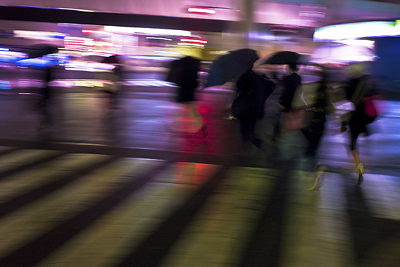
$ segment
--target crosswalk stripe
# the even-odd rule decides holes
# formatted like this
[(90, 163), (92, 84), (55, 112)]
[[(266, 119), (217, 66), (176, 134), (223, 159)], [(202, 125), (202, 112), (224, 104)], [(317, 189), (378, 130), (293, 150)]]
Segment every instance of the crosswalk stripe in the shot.
[(5, 215), (48, 194), (52, 193), (56, 190), (74, 181), (88, 173), (117, 159), (116, 158), (99, 155), (77, 154), (73, 154), (65, 156), (43, 165), (39, 168), (34, 170), (27, 170), (18, 174), (3, 182), (0, 185), (5, 190), (0, 192), (0, 217)]
[[(140, 191), (122, 203), (110, 212), (95, 222), (91, 227), (84, 231), (47, 258), (39, 265), (40, 267), (55, 266), (61, 267), (74, 266), (79, 266), (82, 262), (86, 266), (114, 266), (124, 256), (146, 239), (152, 232), (166, 217), (173, 209), (182, 204), (187, 197), (194, 192), (199, 185), (203, 184), (206, 180), (218, 167), (214, 165), (187, 163), (179, 163), (170, 166), (157, 176)], [(104, 246), (104, 244), (112, 244), (112, 246)]]
[(364, 175), (365, 181), (363, 184), (363, 189), (365, 193), (365, 200), (375, 217), (385, 218), (389, 219), (400, 220), (400, 206), (397, 204), (400, 203), (400, 197), (398, 187), (396, 181), (399, 178), (397, 177), (386, 175), (371, 174), (367, 173)]
[[(213, 191), (223, 180), (227, 179), (227, 173), (228, 167), (222, 166), (210, 179), (187, 199), (184, 204), (178, 207), (170, 215), (152, 234), (124, 259), (116, 266), (158, 266), (165, 254), (179, 237), (189, 223), (197, 213), (197, 212), (202, 206)], [(157, 243), (157, 247), (153, 245)]]
[(323, 186), (317, 191), (310, 191), (306, 189), (312, 184), (312, 180), (315, 174), (312, 172), (299, 171), (294, 174), (296, 178), (293, 186), (294, 190), (292, 192), (286, 214), (287, 216), (282, 252), (285, 257), (281, 257), (280, 264), (282, 266), (300, 267), (305, 266), (318, 266), (322, 261), (327, 263), (327, 266), (351, 266), (352, 250), (351, 245), (351, 241), (348, 236), (349, 230), (346, 226), (345, 198), (342, 194), (338, 194), (341, 190), (340, 175), (332, 173), (325, 173)]
[(306, 191), (313, 172), (290, 170), (226, 166), (222, 165), (191, 162), (167, 162), (162, 160), (121, 157), (94, 154), (68, 153), (50, 150), (16, 149), (2, 146), (0, 153), (0, 205), (0, 266), (37, 266), (41, 267), (98, 266), (222, 266), (246, 266), (266, 262), (290, 267), (316, 266), (326, 260), (328, 266), (352, 266), (354, 260), (367, 261), (370, 255), (376, 255), (384, 246), (377, 246), (377, 250), (372, 250), (361, 244), (363, 240), (362, 232), (355, 223), (363, 224), (356, 216), (360, 214), (375, 221), (383, 220), (394, 231), (400, 229), (397, 187), (398, 178), (366, 173), (361, 195), (354, 195), (352, 172), (341, 174), (330, 172), (326, 173), (324, 186), (318, 191)]
[(0, 180), (4, 179), (8, 176), (36, 166), (55, 159), (64, 155), (67, 152), (52, 151), (44, 150), (18, 150), (13, 152), (6, 157), (1, 159), (2, 164), (0, 166)]
[(0, 156), (8, 154), (13, 152), (17, 150), (18, 150), (18, 148), (10, 147), (0, 147)]
[[(71, 217), (69, 216), (64, 217), (61, 224), (59, 224), (47, 232), (35, 238), (18, 249), (15, 250), (0, 260), (0, 266), (33, 266), (42, 260), (55, 250), (66, 242), (76, 234), (83, 230), (96, 220), (111, 210), (154, 177), (158, 173), (168, 166), (168, 163), (163, 162), (156, 165), (150, 166), (150, 168), (138, 173), (135, 169), (133, 174), (128, 176), (126, 181), (116, 185), (112, 190), (108, 189), (110, 192), (104, 195), (103, 192), (92, 192), (95, 198), (90, 201), (82, 201), (81, 205), (88, 203), (77, 213)], [(51, 207), (56, 210), (63, 202), (57, 201)], [(69, 195), (65, 200), (71, 199)], [(24, 258), (19, 256), (24, 254)], [(46, 213), (50, 212), (47, 209)]]
[(277, 172), (269, 169), (251, 168), (242, 168), (236, 167), (229, 171), (229, 179), (225, 180), (216, 190), (216, 194), (211, 195), (201, 212), (182, 235), (182, 238), (178, 240), (169, 254), (160, 266), (238, 266), (241, 254), (249, 241), (250, 231), (255, 227), (254, 223), (260, 215), (262, 208), (260, 205), (269, 194), (273, 184), (277, 178)]
[[(108, 191), (113, 181), (108, 182), (110, 173), (115, 172), (115, 166), (110, 166), (107, 165), (84, 177), (78, 182), (65, 187), (61, 190), (57, 191), (26, 205), (3, 218), (0, 225), (0, 235), (2, 238), (0, 245), (0, 255), (2, 256), (17, 248), (28, 241), (33, 239), (39, 235), (82, 210), (87, 204), (99, 197), (102, 193)], [(97, 192), (83, 187), (88, 183), (92, 183), (94, 188), (98, 183), (102, 189)], [(107, 179), (107, 183), (101, 181)], [(105, 163), (104, 159), (102, 162)]]

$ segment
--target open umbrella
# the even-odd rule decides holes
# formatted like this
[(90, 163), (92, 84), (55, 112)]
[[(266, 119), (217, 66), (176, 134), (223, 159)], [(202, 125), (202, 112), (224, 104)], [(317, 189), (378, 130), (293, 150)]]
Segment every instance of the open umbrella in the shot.
[(372, 61), (377, 58), (377, 57), (374, 51), (365, 46), (359, 45), (350, 45), (338, 43), (329, 43), (320, 46), (314, 50), (309, 61), (322, 64), (328, 64), (332, 63), (336, 64), (340, 63), (345, 64), (349, 63), (362, 62)]
[(37, 45), (33, 45), (27, 48), (28, 57), (31, 58), (35, 58), (42, 57), (48, 54), (58, 53), (58, 47), (50, 44), (35, 44)]
[(283, 65), (291, 63), (298, 63), (302, 56), (299, 54), (295, 52), (291, 51), (279, 51), (258, 60), (255, 64), (256, 65), (268, 64), (275, 65)]
[(256, 51), (252, 49), (241, 49), (237, 50), (231, 51), (229, 53), (224, 55), (220, 57), (215, 61), (211, 64), (207, 80), (206, 87), (221, 85), (225, 84), (225, 83), (237, 78), (244, 73), (249, 69), (253, 67), (254, 62), (259, 59)]

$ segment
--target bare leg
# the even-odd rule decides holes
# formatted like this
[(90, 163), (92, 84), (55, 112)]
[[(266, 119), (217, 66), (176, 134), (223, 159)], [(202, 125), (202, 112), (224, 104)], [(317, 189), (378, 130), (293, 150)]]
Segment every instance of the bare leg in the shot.
[(360, 164), (359, 155), (359, 153), (357, 149), (355, 149), (351, 151), (356, 167), (357, 166)]
[(364, 169), (363, 164), (361, 164), (359, 157), (359, 153), (357, 149), (355, 149), (351, 151), (353, 156), (356, 167), (357, 175), (357, 184), (359, 185), (363, 182), (364, 178)]
[(195, 131), (199, 130), (203, 125), (204, 123), (202, 117), (201, 117), (199, 112), (196, 106), (195, 102), (189, 102), (187, 105), (190, 118), (195, 122), (196, 129)]
[(182, 121), (184, 118), (184, 114), (185, 110), (184, 105), (180, 104), (177, 104), (177, 109), (173, 111), (172, 118), (173, 118), (170, 127), (169, 125), (169, 130), (173, 132), (179, 132), (183, 131), (182, 126)]

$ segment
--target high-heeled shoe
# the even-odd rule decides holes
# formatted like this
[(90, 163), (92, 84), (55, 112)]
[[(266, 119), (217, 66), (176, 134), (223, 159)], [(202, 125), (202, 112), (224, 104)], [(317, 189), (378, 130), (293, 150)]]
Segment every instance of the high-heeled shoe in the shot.
[(326, 171), (327, 170), (325, 166), (322, 165), (318, 167), (316, 173), (315, 178), (312, 184), (309, 189), (310, 190), (315, 190), (319, 189), (322, 185), (324, 180), (324, 176)]
[(357, 185), (361, 185), (363, 183), (364, 177), (364, 169), (363, 164), (359, 163), (357, 166), (356, 171), (357, 169)]

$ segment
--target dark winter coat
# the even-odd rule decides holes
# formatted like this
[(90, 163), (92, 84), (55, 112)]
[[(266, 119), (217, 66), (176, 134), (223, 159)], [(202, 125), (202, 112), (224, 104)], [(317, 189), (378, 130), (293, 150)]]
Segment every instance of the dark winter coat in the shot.
[(296, 73), (292, 73), (292, 74), (285, 76), (282, 81), (283, 91), (281, 96), (279, 102), (285, 109), (284, 111), (286, 112), (291, 110), (292, 108), (292, 103), (294, 95), (296, 92), (297, 87), (301, 85), (302, 84), (302, 80), (300, 75)]

